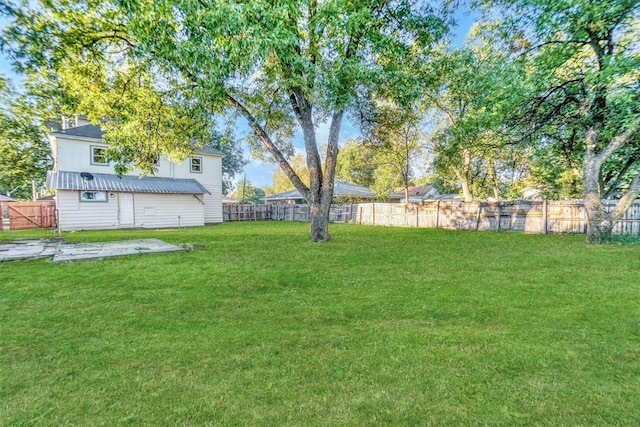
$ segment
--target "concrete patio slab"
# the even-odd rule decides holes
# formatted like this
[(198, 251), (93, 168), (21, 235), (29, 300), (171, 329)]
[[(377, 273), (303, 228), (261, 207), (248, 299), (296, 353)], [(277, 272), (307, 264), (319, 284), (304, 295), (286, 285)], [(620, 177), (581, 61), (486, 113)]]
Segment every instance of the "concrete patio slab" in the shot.
[(53, 262), (62, 262), (99, 259), (109, 257), (138, 254), (186, 251), (182, 247), (170, 244), (160, 240), (151, 238), (153, 239), (142, 239), (112, 242), (90, 243), (67, 243), (58, 246), (57, 250), (53, 258)]
[(0, 262), (25, 259), (53, 257), (53, 262), (63, 262), (98, 259), (116, 256), (138, 254), (185, 251), (185, 247), (173, 245), (157, 239), (141, 239), (124, 241), (91, 243), (68, 242), (58, 239), (40, 239), (36, 240), (22, 240), (0, 243)]
[(39, 239), (37, 240), (18, 240), (0, 243), (0, 262), (25, 259), (31, 259), (51, 257), (56, 253), (57, 247), (60, 241), (56, 239)]

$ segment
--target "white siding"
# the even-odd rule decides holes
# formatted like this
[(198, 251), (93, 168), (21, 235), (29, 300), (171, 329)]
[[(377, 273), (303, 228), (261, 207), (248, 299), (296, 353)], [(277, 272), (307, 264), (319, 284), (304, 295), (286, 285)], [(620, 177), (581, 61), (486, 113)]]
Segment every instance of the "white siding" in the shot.
[(79, 202), (79, 191), (57, 191), (56, 204), (58, 212), (58, 219), (60, 230), (66, 230), (109, 229), (118, 228), (118, 207), (117, 198), (108, 197), (107, 202)]
[(192, 195), (171, 195), (143, 194), (137, 193), (135, 196), (135, 217), (136, 227), (149, 228), (181, 227), (200, 226), (204, 226), (204, 207), (198, 199), (201, 199), (201, 195), (196, 196)]
[(202, 158), (202, 172), (196, 173), (191, 171), (190, 157), (179, 163), (174, 163), (173, 173), (172, 177), (177, 178), (195, 179), (204, 185), (209, 185), (222, 182), (222, 158), (216, 155), (200, 154), (196, 154), (193, 156)]
[[(192, 195), (164, 195), (135, 193), (133, 199), (134, 205), (135, 227), (146, 228), (166, 228), (200, 226), (204, 226), (204, 207), (201, 202)], [(109, 193), (108, 202), (79, 202), (79, 191), (57, 191), (58, 218), (60, 229), (65, 231), (76, 230), (105, 229), (115, 229), (120, 228), (118, 216), (118, 193)], [(132, 226), (125, 224), (123, 228)]]
[(223, 223), (222, 206), (222, 189), (221, 185), (204, 185), (211, 194), (204, 194), (204, 220), (206, 224)]
[[(115, 174), (114, 163), (110, 161), (109, 165), (97, 165), (91, 163), (91, 147), (109, 147), (103, 141), (95, 139), (74, 139), (63, 136), (56, 136), (51, 142), (55, 163), (55, 169), (62, 171), (89, 172), (94, 173)], [(160, 159), (155, 176), (161, 177), (195, 179), (205, 186), (209, 185), (222, 184), (222, 157), (218, 155), (200, 154), (193, 155), (202, 158), (202, 173), (193, 173), (190, 169), (190, 157), (181, 162), (171, 162), (163, 158)], [(140, 171), (134, 169), (127, 175), (138, 176)]]
[(108, 147), (100, 140), (95, 140), (91, 139), (81, 140), (68, 139), (64, 137), (58, 136), (55, 138), (54, 151), (55, 170), (111, 174), (115, 173), (112, 162), (108, 165), (97, 165), (91, 164), (91, 146), (102, 147)]

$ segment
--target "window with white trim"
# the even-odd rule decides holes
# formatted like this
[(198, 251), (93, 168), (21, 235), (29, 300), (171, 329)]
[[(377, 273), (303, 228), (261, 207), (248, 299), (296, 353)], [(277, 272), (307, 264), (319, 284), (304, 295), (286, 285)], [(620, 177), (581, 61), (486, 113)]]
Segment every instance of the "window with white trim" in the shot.
[(191, 157), (190, 170), (193, 173), (202, 173), (202, 158), (200, 157)]
[(80, 194), (80, 202), (107, 202), (108, 200), (106, 192), (100, 191), (81, 191)]
[(102, 165), (106, 166), (109, 163), (107, 155), (107, 150), (105, 147), (91, 146), (91, 164), (98, 165)]

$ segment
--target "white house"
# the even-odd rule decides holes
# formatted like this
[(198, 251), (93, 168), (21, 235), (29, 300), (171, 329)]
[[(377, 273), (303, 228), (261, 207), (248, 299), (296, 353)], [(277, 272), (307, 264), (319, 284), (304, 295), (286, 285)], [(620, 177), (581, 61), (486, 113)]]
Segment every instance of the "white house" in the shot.
[[(338, 198), (356, 200), (374, 200), (374, 193), (370, 188), (350, 183), (336, 181), (334, 184), (334, 189), (333, 194), (334, 200)], [(266, 203), (279, 203), (298, 204), (306, 202), (297, 189), (287, 191), (261, 198)]]
[(102, 138), (103, 134), (99, 126), (77, 123), (82, 125), (53, 132), (49, 136), (54, 163), (53, 170), (48, 173), (47, 186), (55, 191), (58, 227), (62, 230), (183, 227), (196, 226), (222, 222), (222, 153), (212, 149), (201, 149), (179, 164), (159, 157), (156, 175), (141, 177), (136, 170), (121, 178), (116, 175), (113, 165), (106, 156), (107, 145)]
[(400, 203), (420, 203), (426, 200), (436, 199), (439, 194), (436, 188), (432, 185), (425, 185), (421, 186), (408, 187), (407, 191), (408, 195), (408, 200), (406, 200), (404, 188), (400, 188), (396, 190), (396, 192), (390, 195), (390, 198), (398, 199)]

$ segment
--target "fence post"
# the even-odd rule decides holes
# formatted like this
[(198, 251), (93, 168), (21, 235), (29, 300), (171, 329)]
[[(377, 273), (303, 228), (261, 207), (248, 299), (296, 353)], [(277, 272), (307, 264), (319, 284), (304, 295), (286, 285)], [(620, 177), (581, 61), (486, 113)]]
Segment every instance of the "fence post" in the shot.
[(548, 226), (548, 202), (545, 198), (543, 201), (543, 227), (542, 234), (547, 234)]
[(376, 226), (375, 225), (375, 201), (372, 206), (372, 225)]
[(498, 204), (497, 223), (497, 231), (500, 231), (501, 229), (501, 225), (502, 207), (502, 202), (499, 202)]
[(482, 202), (480, 201), (478, 201), (478, 206), (476, 216), (476, 225), (475, 230), (478, 231), (479, 227), (480, 218), (482, 206)]
[(439, 212), (440, 200), (438, 200), (436, 204), (436, 215), (435, 227), (436, 229), (439, 228)]
[(3, 230), (4, 216), (4, 205), (1, 201), (0, 203), (0, 231)]

